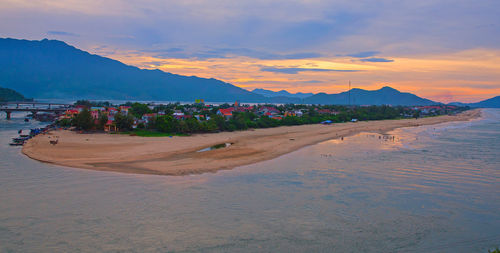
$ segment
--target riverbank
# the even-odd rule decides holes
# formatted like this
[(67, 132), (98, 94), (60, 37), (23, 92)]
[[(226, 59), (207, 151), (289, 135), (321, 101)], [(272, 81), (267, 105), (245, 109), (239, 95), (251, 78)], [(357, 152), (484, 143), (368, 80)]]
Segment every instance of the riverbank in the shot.
[[(436, 124), (454, 121), (467, 121), (481, 116), (481, 110), (470, 110), (454, 116), (444, 116), (414, 119), (371, 121), (325, 125), (320, 124), (282, 127), (210, 134), (198, 134), (190, 136), (156, 137), (145, 137), (105, 134), (79, 134), (75, 132), (64, 130), (53, 131), (33, 138), (23, 147), (23, 153), (29, 157), (43, 162), (72, 167), (96, 170), (143, 174), (172, 175), (179, 175), (196, 174), (227, 169), (271, 159), (307, 146), (331, 139), (340, 138), (362, 132), (376, 132), (383, 133), (397, 128)], [(200, 152), (198, 151), (223, 143), (232, 143), (229, 147)], [(57, 145), (51, 145), (49, 141), (55, 138), (59, 140)]]

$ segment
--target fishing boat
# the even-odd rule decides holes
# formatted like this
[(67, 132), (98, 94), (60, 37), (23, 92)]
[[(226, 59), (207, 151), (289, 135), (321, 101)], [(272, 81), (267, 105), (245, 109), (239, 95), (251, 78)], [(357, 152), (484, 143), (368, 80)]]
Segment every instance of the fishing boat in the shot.
[(23, 146), (24, 144), (24, 142), (13, 142), (8, 144), (11, 146)]
[(16, 138), (12, 138), (13, 142), (23, 142), (31, 138), (29, 137), (18, 137)]

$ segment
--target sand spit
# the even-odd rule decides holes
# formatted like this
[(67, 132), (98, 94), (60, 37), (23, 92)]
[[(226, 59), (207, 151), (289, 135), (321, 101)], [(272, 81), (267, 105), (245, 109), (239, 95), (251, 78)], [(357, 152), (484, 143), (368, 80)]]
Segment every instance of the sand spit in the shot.
[[(328, 140), (347, 136), (362, 132), (376, 132), (383, 133), (397, 128), (424, 125), (429, 125), (453, 121), (467, 121), (480, 116), (481, 110), (471, 110), (454, 116), (444, 116), (416, 119), (372, 121), (326, 125), (317, 124), (313, 125), (292, 126), (232, 132), (227, 132), (208, 134), (200, 134), (184, 137), (142, 137), (114, 134), (80, 134), (75, 132), (64, 130), (53, 131), (47, 134), (37, 136), (26, 143), (23, 148), (23, 153), (33, 159), (54, 164), (72, 167), (96, 170), (129, 173), (167, 175), (183, 175), (210, 172), (227, 169), (271, 159), (313, 144)], [(229, 147), (200, 152), (196, 152), (209, 147), (224, 143), (231, 143)], [(60, 142), (56, 145), (51, 145), (48, 141), (57, 137)]]

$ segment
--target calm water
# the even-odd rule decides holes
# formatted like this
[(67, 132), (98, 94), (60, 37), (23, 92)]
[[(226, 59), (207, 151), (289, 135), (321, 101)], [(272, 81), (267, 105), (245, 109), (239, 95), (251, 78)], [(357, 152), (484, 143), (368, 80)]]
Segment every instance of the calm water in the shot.
[(329, 141), (300, 150), (273, 160), (218, 173), (181, 177), (135, 175), (81, 170), (38, 163), (20, 155), (20, 148), (6, 146), (10, 139), (16, 135), (18, 129), (34, 127), (36, 123), (23, 123), (21, 115), (9, 122), (0, 118), (0, 252), (9, 252), (272, 252), (484, 252), (500, 244), (500, 110), (487, 110), (485, 119), (464, 123), (454, 123), (397, 130), (389, 136), (367, 133), (347, 138), (343, 141)]

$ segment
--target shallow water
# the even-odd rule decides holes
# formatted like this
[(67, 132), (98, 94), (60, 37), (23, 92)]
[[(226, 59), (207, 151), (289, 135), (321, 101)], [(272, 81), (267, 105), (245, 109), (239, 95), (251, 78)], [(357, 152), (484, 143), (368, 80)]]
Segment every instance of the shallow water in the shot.
[(9, 122), (0, 118), (0, 252), (193, 252), (333, 252), (484, 252), (500, 244), (500, 110), (486, 110), (484, 119), (463, 123), (450, 123), (433, 126), (400, 129), (383, 136), (367, 133), (339, 140), (332, 140), (304, 148), (276, 159), (217, 173), (179, 177), (138, 175), (83, 170), (43, 164), (29, 159), (20, 154), (20, 148), (7, 146), (11, 137), (17, 136), (17, 129), (35, 127), (36, 123), (23, 123), (21, 114)]

